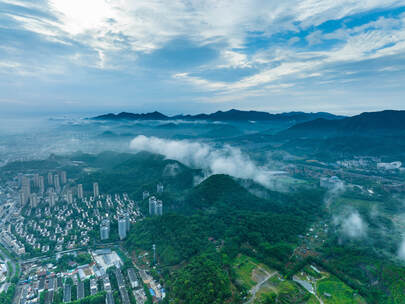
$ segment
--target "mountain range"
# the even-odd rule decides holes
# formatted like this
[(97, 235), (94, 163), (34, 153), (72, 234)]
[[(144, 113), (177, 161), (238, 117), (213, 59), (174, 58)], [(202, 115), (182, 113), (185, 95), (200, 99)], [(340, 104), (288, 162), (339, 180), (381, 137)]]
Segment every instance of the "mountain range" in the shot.
[(159, 112), (143, 113), (139, 114), (135, 113), (122, 112), (117, 114), (110, 113), (91, 118), (98, 120), (200, 120), (223, 121), (290, 121), (303, 122), (321, 118), (331, 120), (341, 119), (345, 117), (323, 112), (312, 113), (298, 112), (292, 112), (276, 114), (272, 114), (267, 112), (253, 111), (244, 111), (233, 109), (226, 111), (219, 111), (209, 114), (183, 115), (167, 116)]
[(282, 132), (281, 135), (299, 136), (312, 137), (321, 135), (329, 137), (334, 136), (351, 135), (355, 134), (360, 135), (365, 135), (369, 134), (374, 136), (379, 135), (396, 135), (405, 133), (405, 111), (385, 110), (386, 111), (372, 112), (365, 112), (358, 115), (337, 120), (333, 120), (321, 118), (297, 124)]

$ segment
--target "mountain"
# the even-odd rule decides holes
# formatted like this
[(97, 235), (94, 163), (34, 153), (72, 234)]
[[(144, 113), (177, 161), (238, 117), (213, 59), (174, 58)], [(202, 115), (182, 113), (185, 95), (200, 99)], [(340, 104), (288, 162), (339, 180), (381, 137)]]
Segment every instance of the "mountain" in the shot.
[(244, 111), (233, 109), (226, 111), (219, 111), (209, 114), (185, 115), (177, 115), (169, 117), (157, 111), (150, 113), (138, 114), (134, 113), (122, 112), (118, 114), (109, 113), (109, 114), (102, 115), (92, 118), (98, 120), (165, 120), (169, 119), (176, 120), (200, 120), (223, 121), (296, 121), (300, 122), (312, 120), (319, 118), (334, 120), (343, 118), (343, 116), (339, 116), (323, 112), (314, 113), (296, 112), (292, 112), (277, 114), (273, 114), (265, 112), (255, 111)]
[(367, 112), (351, 117), (344, 118), (339, 120), (330, 120), (321, 118), (310, 121), (297, 124), (278, 134), (284, 136), (316, 137), (321, 136), (327, 137), (349, 135), (371, 135), (375, 136), (382, 135), (396, 135), (405, 133), (405, 111), (385, 110), (386, 111), (372, 112)]
[(102, 115), (95, 117), (91, 118), (97, 120), (165, 120), (169, 118), (169, 117), (159, 112), (155, 111), (156, 112), (138, 114), (134, 113), (122, 112), (118, 114), (115, 114), (111, 113)]
[(334, 119), (339, 119), (344, 117), (342, 116), (338, 116), (328, 113), (323, 112), (313, 113), (296, 112), (292, 112), (277, 114), (273, 114), (265, 112), (255, 111), (244, 111), (233, 109), (227, 111), (218, 111), (214, 113), (210, 114), (184, 115), (173, 116), (172, 119), (197, 120), (206, 120), (229, 121), (261, 121), (284, 120), (288, 120), (305, 121), (312, 120), (317, 118)]

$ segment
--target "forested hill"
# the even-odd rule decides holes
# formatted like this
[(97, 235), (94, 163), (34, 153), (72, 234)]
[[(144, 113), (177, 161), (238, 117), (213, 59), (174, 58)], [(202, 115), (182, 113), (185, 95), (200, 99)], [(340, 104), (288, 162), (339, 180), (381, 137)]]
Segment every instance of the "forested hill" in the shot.
[(281, 136), (295, 136), (318, 137), (319, 135), (324, 136), (338, 136), (358, 134), (359, 135), (367, 135), (376, 136), (385, 134), (390, 135), (405, 134), (405, 111), (385, 110), (387, 111), (373, 112), (366, 112), (359, 115), (338, 120), (329, 120), (322, 118), (307, 122), (297, 124), (280, 133)]
[(227, 212), (245, 211), (266, 212), (272, 212), (306, 216), (310, 217), (317, 214), (321, 211), (319, 204), (321, 204), (323, 192), (315, 190), (300, 190), (299, 193), (284, 193), (263, 189), (269, 194), (267, 199), (260, 198), (250, 192), (245, 188), (235, 179), (227, 175), (221, 174), (211, 176), (195, 187), (191, 190), (185, 200), (186, 202), (185, 210), (194, 211), (212, 212), (216, 210), (228, 210)]
[(136, 113), (122, 112), (118, 114), (111, 113), (98, 116), (93, 118), (93, 119), (100, 120), (165, 120), (169, 118), (169, 117), (159, 112), (155, 111), (156, 112), (136, 114), (138, 113)]
[[(235, 288), (234, 275), (228, 264), (241, 253), (254, 257), (279, 270), (286, 271), (285, 265), (292, 253), (294, 245), (298, 240), (298, 236), (304, 232), (322, 209), (322, 194), (315, 191), (311, 193), (303, 191), (294, 199), (291, 195), (274, 192), (274, 196), (269, 200), (262, 199), (252, 194), (231, 177), (226, 175), (213, 175), (189, 191), (181, 208), (173, 210), (161, 217), (147, 218), (134, 226), (126, 243), (127, 248), (148, 250), (154, 243), (157, 248), (160, 265), (169, 271), (164, 273), (168, 289), (177, 303), (240, 303), (239, 295), (230, 291)], [(198, 282), (205, 282), (200, 287)], [(209, 289), (211, 283), (215, 288)]]

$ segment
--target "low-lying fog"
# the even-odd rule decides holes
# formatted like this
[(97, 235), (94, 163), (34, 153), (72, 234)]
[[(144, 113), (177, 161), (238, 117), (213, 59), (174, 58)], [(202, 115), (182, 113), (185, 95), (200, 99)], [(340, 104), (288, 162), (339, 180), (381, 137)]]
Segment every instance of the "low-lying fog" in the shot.
[(137, 136), (142, 135), (177, 140), (196, 140), (200, 142), (208, 142), (221, 146), (224, 138), (233, 138), (257, 132), (271, 132), (275, 129), (283, 128), (283, 126), (256, 123), (252, 122), (242, 123), (232, 123), (197, 121), (98, 121), (76, 116), (61, 116), (57, 117), (38, 117), (0, 118), (0, 164), (4, 164), (11, 160), (42, 159), (53, 153), (62, 154), (79, 151), (91, 153), (98, 153), (106, 150), (122, 152), (135, 152), (130, 147), (130, 142)]

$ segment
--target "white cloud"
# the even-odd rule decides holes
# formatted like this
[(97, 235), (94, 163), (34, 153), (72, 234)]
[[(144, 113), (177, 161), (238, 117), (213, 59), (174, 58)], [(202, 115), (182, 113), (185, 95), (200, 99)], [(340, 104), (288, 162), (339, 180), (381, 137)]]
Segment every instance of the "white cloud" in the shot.
[[(213, 81), (194, 76), (190, 76), (186, 73), (179, 78), (201, 89), (216, 91), (221, 91), (221, 94), (235, 95), (235, 93), (244, 90), (254, 88), (260, 88), (260, 86), (280, 81), (287, 77), (295, 77), (296, 79), (322, 76), (322, 72), (328, 70), (329, 66), (339, 64), (350, 62), (358, 62), (370, 59), (374, 59), (389, 55), (401, 54), (405, 52), (405, 19), (403, 16), (400, 20), (394, 19), (381, 18), (374, 22), (351, 29), (346, 31), (340, 30), (333, 34), (322, 35), (319, 30), (307, 36), (307, 40), (312, 44), (316, 44), (324, 39), (333, 39), (345, 37), (346, 40), (332, 49), (325, 51), (310, 51), (300, 52), (294, 51), (289, 48), (276, 48), (271, 55), (267, 52), (261, 52), (252, 57), (252, 62), (245, 62), (246, 65), (251, 65), (255, 63), (263, 65), (261, 69), (257, 74), (243, 78), (233, 83)], [(262, 91), (264, 96), (268, 92)], [(270, 68), (265, 66), (270, 64)]]
[(248, 58), (245, 54), (227, 50), (223, 50), (221, 55), (223, 64), (219, 64), (218, 68), (230, 68), (228, 67), (235, 68), (246, 68), (251, 67), (251, 65), (248, 60)]
[(346, 214), (334, 217), (334, 221), (335, 225), (340, 225), (340, 229), (342, 234), (346, 237), (353, 239), (357, 239), (366, 237), (368, 228), (367, 225), (357, 211), (354, 211), (349, 214)]
[[(245, 0), (235, 2), (230, 0), (218, 1), (213, 0), (199, 1), (194, 0), (190, 1), (178, 0), (171, 1), (155, 0), (140, 0), (136, 1), (126, 0), (69, 0), (50, 0), (45, 4), (41, 6), (42, 10), (58, 18), (59, 22), (50, 23), (50, 19), (42, 18), (43, 26), (31, 26), (37, 22), (39, 17), (25, 16), (31, 20), (19, 20), (26, 28), (43, 35), (53, 35), (58, 34), (63, 41), (63, 36), (70, 39), (74, 39), (97, 49), (112, 50), (129, 47), (133, 50), (147, 52), (160, 47), (169, 40), (175, 37), (185, 36), (201, 44), (216, 40), (225, 41), (230, 48), (240, 47), (251, 31), (263, 32), (266, 36), (286, 29), (297, 30), (296, 21), (304, 22), (306, 26), (315, 25), (330, 19), (337, 19), (352, 14), (379, 8), (403, 5), (404, 1), (387, 0), (383, 2), (370, 0), (366, 1), (296, 0), (283, 1)], [(7, 2), (23, 6), (27, 6), (26, 2), (7, 0)], [(125, 36), (128, 40), (128, 46), (119, 42), (120, 36)]]
[[(284, 1), (250, 0), (233, 1), (229, 0), (175, 0), (171, 1), (157, 0), (52, 0), (32, 3), (28, 1), (4, 0), (5, 3), (43, 11), (35, 16), (33, 12), (22, 11), (0, 15), (10, 18), (22, 28), (35, 33), (52, 42), (66, 45), (71, 53), (60, 57), (55, 62), (62, 62), (66, 67), (70, 64), (101, 69), (115, 69), (131, 74), (137, 71), (136, 61), (144, 55), (162, 48), (170, 41), (176, 38), (188, 40), (199, 46), (214, 45), (219, 55), (218, 59), (197, 68), (173, 71), (172, 80), (189, 85), (191, 89), (203, 92), (213, 96), (198, 96), (194, 99), (227, 102), (232, 100), (272, 94), (276, 92), (290, 93), (289, 87), (277, 85), (282, 82), (292, 84), (307, 78), (325, 76), (327, 70), (331, 75), (336, 65), (405, 53), (405, 14), (397, 18), (383, 18), (352, 28), (343, 27), (331, 33), (325, 34), (318, 30), (311, 32), (305, 37), (293, 37), (293, 33), (309, 29), (324, 22), (378, 9), (391, 8), (405, 5), (405, 0), (366, 0), (362, 1), (344, 0), (288, 0)], [(254, 68), (258, 73), (231, 82), (211, 80), (197, 74), (203, 70), (214, 72), (219, 68), (233, 68)], [(288, 32), (292, 36), (284, 43), (272, 43), (257, 50), (245, 46), (246, 41), (253, 42), (257, 37), (266, 40), (274, 34)], [(39, 65), (36, 70), (44, 73), (55, 70), (64, 70), (60, 66), (44, 70), (39, 62), (24, 63), (24, 56), (18, 56), (22, 70), (35, 70), (31, 65)], [(333, 39), (341, 41), (329, 49), (314, 51), (312, 46)], [(331, 79), (322, 79), (322, 83), (327, 83)], [(310, 44), (303, 47), (305, 40)]]
[(270, 170), (267, 168), (257, 166), (248, 156), (240, 150), (228, 145), (218, 148), (216, 148), (208, 144), (188, 141), (186, 140), (170, 140), (154, 137), (148, 137), (141, 135), (133, 139), (130, 144), (131, 149), (138, 151), (146, 151), (163, 155), (167, 158), (177, 160), (189, 166), (204, 169), (210, 174), (227, 174), (238, 178), (251, 179), (267, 187), (272, 187), (274, 176), (278, 172)]
[(318, 30), (311, 33), (306, 36), (306, 40), (307, 40), (310, 46), (318, 44), (322, 42), (323, 34), (321, 31)]

